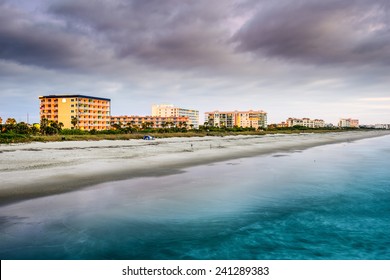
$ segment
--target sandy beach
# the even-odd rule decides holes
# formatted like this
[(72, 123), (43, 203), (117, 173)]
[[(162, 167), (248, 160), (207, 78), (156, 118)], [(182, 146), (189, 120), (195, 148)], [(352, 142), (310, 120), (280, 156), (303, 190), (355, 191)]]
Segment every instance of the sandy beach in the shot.
[(344, 142), (349, 142), (361, 139), (389, 135), (390, 131), (360, 131), (351, 132), (316, 134), (273, 135), (255, 136), (198, 137), (188, 138), (170, 138), (147, 141), (143, 140), (113, 141), (78, 141), (22, 144), (0, 145), (0, 174), (1, 178), (0, 193), (0, 205), (37, 197), (61, 193), (70, 191), (100, 183), (137, 177), (160, 176), (182, 172), (183, 168), (202, 164), (244, 157), (275, 153), (291, 152), (321, 145)]

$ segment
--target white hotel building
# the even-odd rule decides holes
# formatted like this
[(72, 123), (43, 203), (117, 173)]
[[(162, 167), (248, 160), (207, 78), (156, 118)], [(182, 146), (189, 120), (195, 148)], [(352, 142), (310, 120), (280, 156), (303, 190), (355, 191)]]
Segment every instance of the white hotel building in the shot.
[(177, 107), (171, 104), (161, 104), (159, 105), (152, 105), (152, 116), (159, 117), (188, 117), (189, 121), (187, 124), (189, 126), (193, 125), (193, 128), (199, 128), (199, 111), (197, 110), (189, 109), (185, 109)]
[(320, 119), (314, 119), (304, 118), (300, 119), (296, 118), (288, 118), (286, 121), (287, 127), (300, 126), (302, 126), (310, 128), (321, 128), (325, 127), (325, 123), (324, 120)]

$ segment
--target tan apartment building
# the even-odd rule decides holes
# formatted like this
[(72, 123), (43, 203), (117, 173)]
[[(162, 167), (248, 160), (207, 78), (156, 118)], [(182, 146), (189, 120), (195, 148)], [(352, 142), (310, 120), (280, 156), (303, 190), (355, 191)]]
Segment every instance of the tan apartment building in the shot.
[(349, 118), (347, 119), (340, 119), (338, 125), (341, 128), (358, 128), (359, 126), (359, 120), (357, 119), (353, 119)]
[(189, 128), (189, 117), (166, 117), (144, 116), (128, 116), (111, 116), (111, 125), (116, 124), (120, 124), (123, 126), (139, 127), (140, 128), (147, 126), (153, 128), (163, 128), (180, 127), (178, 128), (184, 127)]
[(46, 96), (40, 96), (40, 119), (45, 118), (59, 123), (63, 123), (64, 127), (62, 128), (73, 129), (90, 130), (94, 129), (99, 130), (105, 130), (110, 128), (110, 114), (111, 110), (110, 105), (111, 99), (81, 95), (48, 95)]
[(165, 104), (155, 105), (156, 104), (152, 105), (152, 116), (157, 117), (188, 117), (188, 123), (189, 127), (198, 128), (199, 128), (199, 111), (197, 110), (189, 109), (185, 109), (177, 107), (171, 104)]
[(257, 111), (249, 110), (251, 111), (221, 111), (205, 112), (205, 120), (210, 126), (221, 127), (233, 128), (234, 126), (246, 128), (248, 127), (259, 128), (267, 128), (267, 113), (261, 110)]
[(320, 119), (316, 119), (302, 118), (303, 119), (295, 118), (288, 118), (286, 121), (287, 127), (300, 126), (311, 128), (321, 128), (325, 127), (325, 123), (324, 120)]

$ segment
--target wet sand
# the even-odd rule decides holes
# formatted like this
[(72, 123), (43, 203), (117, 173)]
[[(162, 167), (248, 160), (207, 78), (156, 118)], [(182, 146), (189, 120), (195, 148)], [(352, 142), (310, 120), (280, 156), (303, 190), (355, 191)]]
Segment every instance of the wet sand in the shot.
[(78, 141), (22, 144), (0, 145), (0, 205), (28, 199), (71, 191), (101, 183), (138, 177), (161, 176), (183, 172), (183, 168), (220, 161), (260, 155), (301, 150), (316, 146), (344, 142), (349, 142), (361, 139), (389, 135), (390, 131), (361, 131), (351, 132), (315, 134), (276, 135), (176, 138), (157, 139), (150, 141), (139, 140), (97, 141)]

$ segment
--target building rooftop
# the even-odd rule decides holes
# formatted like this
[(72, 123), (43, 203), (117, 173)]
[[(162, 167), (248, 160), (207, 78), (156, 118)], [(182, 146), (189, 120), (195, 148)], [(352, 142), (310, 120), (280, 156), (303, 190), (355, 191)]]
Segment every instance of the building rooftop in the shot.
[(60, 95), (53, 95), (39, 96), (39, 98), (73, 98), (71, 97), (77, 98), (81, 98), (96, 99), (100, 100), (111, 101), (111, 99), (98, 97), (83, 95), (70, 95), (62, 94)]

